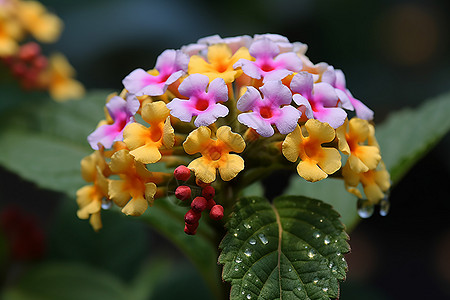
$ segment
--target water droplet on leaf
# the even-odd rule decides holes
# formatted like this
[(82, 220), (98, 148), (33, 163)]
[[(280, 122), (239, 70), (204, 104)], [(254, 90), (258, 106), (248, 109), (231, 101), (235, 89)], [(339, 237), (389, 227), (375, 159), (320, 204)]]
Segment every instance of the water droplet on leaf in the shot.
[(264, 234), (263, 235), (262, 233), (258, 235), (258, 237), (260, 240), (262, 244), (266, 245), (268, 242), (268, 241)]
[(247, 257), (250, 257), (252, 255), (252, 251), (250, 249), (246, 249), (244, 253)]
[(256, 244), (256, 240), (252, 238), (252, 239), (249, 240), (249, 242), (251, 245), (255, 245)]
[(241, 263), (242, 261), (243, 260), (239, 257), (237, 257), (235, 261), (237, 263)]
[(247, 229), (251, 229), (251, 225), (247, 223), (244, 223), (244, 227)]
[(307, 255), (308, 255), (309, 258), (312, 259), (314, 258), (316, 254), (315, 253), (313, 250), (310, 250)]

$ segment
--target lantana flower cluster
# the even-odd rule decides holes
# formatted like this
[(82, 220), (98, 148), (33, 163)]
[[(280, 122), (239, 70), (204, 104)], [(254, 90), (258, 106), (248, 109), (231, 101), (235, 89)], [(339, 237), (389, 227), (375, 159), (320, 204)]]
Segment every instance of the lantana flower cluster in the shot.
[(176, 50), (166, 50), (158, 57), (152, 70), (135, 69), (123, 79), (124, 88), (121, 93), (108, 96), (105, 108), (105, 118), (87, 139), (95, 152), (81, 161), (83, 178), (92, 184), (78, 190), (79, 218), (89, 219), (96, 230), (101, 227), (100, 215), (102, 206), (118, 205), (124, 214), (138, 216), (143, 214), (156, 198), (174, 195), (182, 203), (190, 203), (191, 207), (185, 215), (185, 233), (195, 234), (202, 211), (208, 211), (212, 220), (222, 219), (224, 211), (231, 207), (240, 191), (248, 185), (269, 175), (274, 169), (295, 168), (300, 177), (313, 183), (331, 176), (343, 179), (346, 189), (360, 198), (365, 198), (372, 204), (377, 204), (385, 197), (390, 185), (389, 175), (382, 161), (373, 123), (373, 112), (347, 89), (343, 72), (326, 63), (313, 64), (305, 54), (308, 46), (299, 42), (292, 43), (285, 37), (275, 34), (229, 37), (210, 36)]
[[(84, 94), (84, 88), (81, 83), (74, 79), (75, 71), (64, 56), (58, 52), (47, 57), (41, 53), (41, 48), (38, 43), (53, 43), (58, 39), (63, 27), (63, 22), (55, 15), (49, 12), (44, 5), (37, 1), (15, 0), (0, 0), (0, 60), (25, 90), (47, 90), (53, 99), (60, 101), (79, 98)], [(38, 42), (30, 41), (30, 38), (34, 39)]]

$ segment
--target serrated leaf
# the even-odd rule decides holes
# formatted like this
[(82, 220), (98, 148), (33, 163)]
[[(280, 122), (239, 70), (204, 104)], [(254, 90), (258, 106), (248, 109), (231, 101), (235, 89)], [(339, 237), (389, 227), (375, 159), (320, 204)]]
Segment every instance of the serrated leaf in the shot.
[(236, 205), (235, 211), (226, 226), (228, 231), (221, 244), (222, 252), (218, 261), (224, 265), (222, 275), (224, 280), (231, 282), (231, 299), (326, 299), (338, 297), (339, 291), (338, 281), (344, 279), (347, 265), (342, 255), (350, 250), (346, 241), (348, 237), (344, 230), (344, 226), (339, 220), (339, 214), (332, 209), (330, 205), (317, 200), (298, 196), (284, 196), (276, 198), (271, 205), (266, 199), (259, 197), (249, 197), (240, 199)]
[(450, 120), (449, 116), (450, 108), (450, 92), (436, 98), (425, 102), (423, 105), (415, 109), (407, 109), (397, 112), (392, 113), (385, 122), (376, 127), (376, 136), (381, 148), (382, 156), (387, 168), (391, 174), (391, 180), (395, 183), (399, 182), (412, 166), (440, 141), (450, 130)]
[(125, 287), (122, 282), (110, 274), (94, 268), (78, 263), (46, 263), (38, 266), (27, 272), (18, 285), (6, 290), (1, 299), (10, 300), (60, 300), (99, 299), (122, 300), (128, 299)]
[(41, 187), (73, 195), (84, 183), (80, 175), (80, 160), (92, 152), (86, 140), (87, 135), (94, 130), (103, 113), (103, 108), (108, 92), (104, 91), (90, 92), (83, 100), (57, 103), (49, 99), (45, 101), (23, 102), (19, 108), (3, 113), (0, 117), (0, 148), (3, 152), (0, 156), (0, 164), (7, 169), (36, 184)]

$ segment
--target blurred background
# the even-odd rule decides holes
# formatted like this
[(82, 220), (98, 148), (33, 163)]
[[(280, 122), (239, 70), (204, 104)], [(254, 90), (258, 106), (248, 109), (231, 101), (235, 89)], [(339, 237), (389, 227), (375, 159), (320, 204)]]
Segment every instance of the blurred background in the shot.
[[(224, 2), (201, 0), (181, 1), (107, 0), (41, 0), (43, 4), (61, 18), (66, 25), (59, 42), (44, 47), (44, 52), (60, 51), (65, 54), (77, 71), (77, 78), (89, 89), (121, 90), (123, 78), (136, 68), (152, 69), (158, 55), (165, 49), (177, 49), (202, 37), (217, 34), (223, 37), (260, 33), (277, 33), (309, 45), (307, 56), (315, 63), (323, 61), (343, 70), (347, 79), (347, 86), (355, 96), (375, 111), (375, 122), (380, 123), (393, 111), (408, 107), (416, 107), (425, 101), (450, 90), (450, 2), (446, 0), (395, 1), (391, 0), (296, 1), (280, 0), (241, 1), (231, 0)], [(393, 190), (391, 196), (391, 213), (385, 217), (374, 216), (361, 222), (350, 235), (351, 252), (347, 257), (349, 268), (348, 278), (342, 285), (340, 299), (450, 299), (450, 198), (446, 186), (450, 177), (450, 139), (448, 135)], [(113, 271), (125, 280), (131, 278), (142, 262), (141, 258), (164, 252), (178, 267), (169, 278), (176, 281), (181, 290), (196, 293), (203, 288), (200, 277), (176, 249), (155, 232), (149, 231), (138, 222), (106, 216), (102, 237), (122, 232), (123, 242), (137, 245), (130, 250), (123, 248), (123, 258), (108, 256), (108, 247), (119, 247), (107, 238), (101, 243), (85, 221), (76, 220), (75, 205), (60, 207), (59, 195), (35, 189), (30, 183), (27, 190), (11, 189), (27, 184), (3, 170), (0, 186), (6, 201), (24, 203), (25, 210), (34, 215), (43, 230), (45, 256), (74, 262), (81, 261)], [(102, 255), (94, 257), (82, 247), (82, 243), (94, 245)], [(154, 299), (175, 299), (181, 295), (166, 295)], [(196, 299), (210, 299), (210, 295), (204, 291)], [(66, 220), (65, 226), (57, 227), (64, 220), (52, 219), (55, 215)], [(68, 236), (72, 240), (53, 238), (62, 235)], [(31, 190), (35, 196), (31, 201), (28, 196)], [(427, 120), (416, 120), (418, 126)], [(62, 210), (63, 214), (55, 214), (55, 210)], [(67, 226), (67, 218), (73, 219)]]

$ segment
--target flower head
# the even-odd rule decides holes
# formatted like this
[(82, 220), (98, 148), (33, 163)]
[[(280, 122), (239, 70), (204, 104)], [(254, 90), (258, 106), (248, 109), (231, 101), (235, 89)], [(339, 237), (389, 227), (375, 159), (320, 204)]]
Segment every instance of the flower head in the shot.
[(223, 126), (218, 129), (216, 133), (216, 139), (211, 138), (211, 130), (207, 127), (202, 126), (190, 133), (183, 145), (185, 151), (189, 154), (202, 153), (201, 157), (194, 160), (187, 167), (194, 171), (196, 177), (205, 183), (209, 183), (214, 181), (216, 177), (216, 171), (218, 170), (221, 177), (224, 181), (228, 181), (236, 177), (238, 173), (244, 169), (244, 160), (238, 155), (229, 153), (232, 152), (241, 153), (245, 147), (245, 142), (242, 137), (238, 134), (231, 132), (231, 128), (227, 126)]
[(374, 132), (371, 129), (368, 121), (357, 118), (353, 118), (348, 122), (346, 121), (337, 131), (338, 138), (340, 145), (340, 150), (344, 153), (349, 155), (348, 161), (349, 167), (358, 173), (365, 172), (376, 168), (381, 159), (379, 148), (375, 145), (365, 145), (370, 138), (372, 142), (374, 138), (373, 136)]
[(227, 83), (233, 82), (236, 78), (242, 74), (242, 70), (237, 70), (232, 66), (240, 59), (251, 59), (247, 49), (244, 47), (239, 49), (233, 54), (229, 46), (225, 44), (216, 44), (208, 47), (206, 61), (202, 56), (194, 55), (190, 58), (188, 69), (188, 73), (191, 74), (200, 73), (208, 76), (209, 80), (212, 81), (217, 78), (222, 78)]
[(132, 123), (125, 127), (124, 134), (124, 142), (130, 150), (130, 154), (138, 161), (145, 164), (157, 162), (161, 159), (160, 149), (164, 148), (169, 149), (173, 147), (174, 143), (174, 131), (170, 123), (169, 111), (164, 102), (160, 101), (156, 102), (148, 103), (142, 108), (142, 118), (151, 126), (147, 127), (138, 123)]
[(340, 155), (337, 149), (322, 146), (323, 143), (331, 142), (335, 136), (335, 132), (331, 126), (318, 120), (310, 119), (306, 123), (304, 128), (308, 134), (306, 137), (299, 126), (291, 133), (287, 135), (282, 145), (282, 154), (290, 161), (295, 162), (300, 157), (301, 160), (297, 166), (297, 171), (300, 176), (309, 181), (315, 182), (323, 179), (335, 172), (341, 167)]
[(274, 130), (271, 126), (275, 124), (280, 133), (285, 134), (293, 131), (301, 114), (298, 110), (291, 106), (292, 96), (290, 90), (279, 81), (268, 81), (260, 89), (264, 96), (262, 99), (259, 92), (256, 88), (249, 86), (243, 96), (238, 100), (237, 105), (238, 110), (245, 112), (250, 110), (253, 112), (243, 113), (238, 116), (238, 121), (256, 130), (261, 136), (268, 137), (274, 135)]
[(108, 198), (108, 183), (105, 175), (109, 175), (109, 169), (100, 151), (96, 151), (81, 160), (81, 171), (84, 181), (91, 182), (94, 184), (84, 186), (77, 191), (77, 203), (79, 207), (77, 214), (80, 219), (90, 219), (91, 226), (97, 231), (102, 227), (101, 216), (100, 218), (102, 201)]
[(132, 215), (137, 216), (143, 214), (147, 208), (149, 204), (152, 205), (155, 193), (157, 188), (155, 182), (154, 184), (155, 179), (152, 173), (147, 170), (143, 164), (134, 160), (133, 156), (129, 154), (128, 150), (120, 150), (111, 157), (110, 168), (113, 173), (120, 175), (120, 180), (110, 180), (108, 185), (110, 199), (117, 205), (122, 208), (122, 212), (128, 215)]
[(339, 98), (334, 89), (330, 84), (324, 82), (314, 83), (313, 76), (309, 73), (303, 71), (295, 75), (292, 79), (290, 86), (291, 89), (294, 94), (293, 97), (294, 102), (303, 110), (308, 119), (314, 118), (322, 122), (328, 123), (331, 127), (336, 128), (342, 125), (347, 117), (347, 113), (342, 108), (338, 107)]
[(64, 101), (70, 99), (75, 99), (84, 96), (85, 90), (82, 84), (73, 78), (75, 71), (72, 67), (67, 60), (64, 55), (60, 54), (55, 54), (50, 57), (49, 62), (49, 67), (46, 73), (43, 74), (43, 79), (48, 87), (51, 97), (57, 101)]
[(240, 59), (233, 67), (241, 67), (244, 73), (252, 78), (259, 79), (263, 78), (264, 82), (271, 80), (280, 80), (293, 73), (301, 70), (302, 63), (299, 57), (294, 52), (284, 53), (280, 54), (280, 50), (277, 44), (267, 38), (259, 39), (253, 42), (249, 49), (250, 55), (256, 59), (253, 61), (249, 59)]
[(193, 116), (197, 116), (194, 122), (196, 127), (207, 126), (215, 122), (218, 117), (223, 117), (227, 115), (229, 111), (227, 107), (217, 102), (224, 102), (228, 100), (228, 90), (227, 86), (222, 78), (216, 78), (208, 86), (209, 80), (207, 76), (200, 74), (192, 74), (183, 81), (178, 88), (181, 95), (188, 97), (188, 100), (184, 100), (177, 98), (173, 99), (167, 106), (173, 116), (185, 122), (190, 122)]
[(374, 204), (378, 204), (380, 200), (384, 198), (391, 185), (390, 180), (390, 176), (383, 163), (379, 164), (378, 168), (359, 173), (355, 171), (351, 168), (349, 162), (343, 167), (342, 172), (347, 190), (361, 199), (363, 197), (361, 193), (356, 187), (361, 183), (365, 195), (370, 203)]
[(129, 92), (138, 96), (148, 95), (151, 96), (158, 96), (164, 94), (168, 86), (170, 85), (180, 78), (186, 72), (189, 59), (187, 55), (178, 50), (165, 50), (158, 58), (156, 62), (155, 69), (146, 72), (142, 69), (137, 69), (131, 72), (123, 81), (124, 86)]
[(134, 122), (134, 116), (139, 108), (139, 101), (134, 97), (127, 97), (126, 100), (118, 96), (112, 97), (106, 105), (108, 113), (108, 117), (111, 118), (111, 124), (105, 124), (100, 126), (92, 133), (88, 137), (88, 141), (94, 150), (98, 150), (98, 143), (102, 144), (105, 148), (111, 148), (114, 142), (123, 140), (123, 131), (125, 127), (132, 122)]

